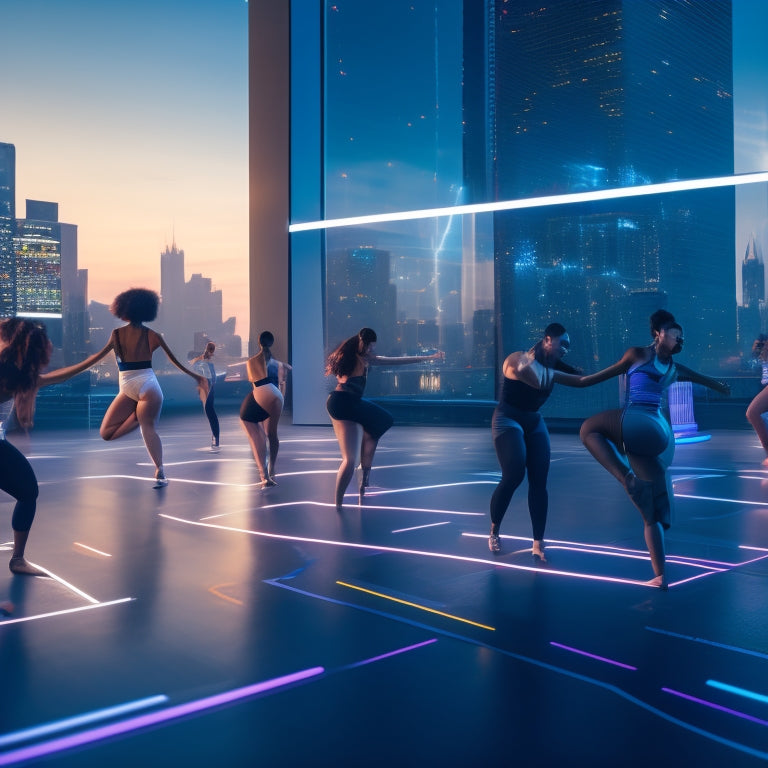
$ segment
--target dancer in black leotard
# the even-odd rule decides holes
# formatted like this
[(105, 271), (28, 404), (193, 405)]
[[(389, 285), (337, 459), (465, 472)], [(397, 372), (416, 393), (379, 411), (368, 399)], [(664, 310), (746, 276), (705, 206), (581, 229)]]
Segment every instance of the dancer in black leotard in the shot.
[(337, 474), (335, 500), (337, 510), (341, 510), (345, 492), (354, 473), (358, 446), (358, 425), (362, 426), (362, 441), (360, 449), (360, 464), (362, 472), (359, 489), (359, 500), (361, 504), (368, 484), (371, 466), (379, 439), (393, 425), (393, 418), (387, 411), (363, 397), (368, 365), (400, 365), (444, 358), (444, 354), (440, 351), (432, 355), (397, 357), (384, 357), (373, 354), (377, 336), (371, 328), (363, 328), (357, 335), (346, 340), (327, 358), (326, 374), (337, 376), (337, 388), (329, 395), (326, 405), (341, 450), (342, 460)]
[(565, 328), (559, 323), (551, 323), (545, 330), (542, 340), (529, 350), (512, 353), (505, 360), (503, 366), (503, 383), (500, 401), (493, 414), (492, 431), (494, 446), (502, 472), (502, 477), (492, 496), (490, 504), (491, 528), (488, 545), (493, 554), (501, 553), (500, 526), (514, 493), (528, 473), (528, 503), (533, 531), (532, 554), (537, 561), (546, 562), (543, 540), (548, 512), (547, 480), (550, 463), (550, 444), (548, 430), (539, 409), (548, 398), (555, 382), (574, 387), (585, 387), (598, 382), (591, 377), (578, 375), (578, 371), (562, 362), (562, 358), (570, 348), (570, 340)]
[(208, 381), (208, 393), (204, 405), (204, 411), (209, 422), (212, 434), (211, 447), (211, 451), (218, 452), (220, 445), (220, 425), (215, 409), (215, 394), (216, 372), (215, 366), (213, 360), (216, 344), (209, 340), (202, 355), (196, 357), (189, 361), (191, 365), (198, 364), (202, 367), (203, 374)]
[(593, 456), (621, 483), (643, 517), (645, 538), (655, 576), (648, 584), (666, 589), (664, 538), (664, 530), (670, 528), (673, 493), (667, 471), (674, 454), (674, 439), (670, 425), (660, 412), (662, 394), (676, 379), (695, 382), (724, 394), (731, 392), (727, 385), (673, 362), (672, 357), (681, 351), (683, 343), (682, 328), (668, 311), (660, 310), (651, 316), (652, 344), (648, 347), (631, 347), (619, 361), (595, 376), (601, 380), (627, 373), (626, 402), (624, 408), (599, 413), (583, 422), (580, 434), (581, 440)]
[[(260, 350), (246, 362), (248, 379), (253, 383), (253, 390), (244, 399), (240, 412), (241, 425), (248, 438), (260, 476), (262, 488), (276, 486), (275, 473), (276, 461), (279, 449), (278, 426), (284, 403), (284, 364), (273, 357), (271, 351), (275, 339), (271, 332), (263, 331), (259, 338)], [(267, 443), (269, 447), (269, 457), (267, 460)]]

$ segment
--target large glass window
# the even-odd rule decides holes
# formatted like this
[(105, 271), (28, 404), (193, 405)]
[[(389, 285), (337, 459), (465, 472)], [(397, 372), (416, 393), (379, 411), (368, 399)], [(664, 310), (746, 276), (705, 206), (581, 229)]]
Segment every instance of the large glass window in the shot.
[[(614, 362), (627, 346), (649, 343), (648, 315), (659, 307), (670, 309), (685, 327), (686, 345), (680, 361), (708, 373), (732, 378), (735, 394), (749, 395), (754, 381), (749, 351), (753, 337), (768, 330), (762, 249), (768, 233), (768, 185), (732, 176), (768, 171), (768, 99), (762, 86), (768, 69), (768, 54), (757, 33), (768, 21), (768, 8), (753, 0), (695, 0), (686, 3), (655, 0), (561, 0), (543, 5), (532, 0), (447, 0), (439, 3), (362, 1), (323, 4), (322, 157), (323, 220), (367, 217), (321, 229), (324, 344), (328, 350), (363, 326), (375, 327), (386, 354), (414, 354), (440, 347), (447, 353), (438, 375), (384, 371), (371, 378), (372, 394), (420, 398), (494, 399), (500, 361), (512, 351), (529, 347), (552, 319), (565, 323), (573, 339), (572, 362), (589, 372)], [(551, 412), (577, 416), (595, 410), (594, 393), (553, 397)], [(677, 185), (638, 195), (639, 187)], [(470, 207), (504, 202), (493, 211)], [(605, 399), (616, 401), (615, 382)]]

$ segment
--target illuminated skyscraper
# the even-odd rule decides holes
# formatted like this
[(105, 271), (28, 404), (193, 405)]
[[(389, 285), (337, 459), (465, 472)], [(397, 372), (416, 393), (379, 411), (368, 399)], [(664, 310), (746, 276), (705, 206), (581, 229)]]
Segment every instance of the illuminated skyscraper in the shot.
[(45, 323), (54, 346), (62, 347), (62, 284), (61, 227), (58, 221), (58, 203), (27, 200), (26, 219), (17, 219), (14, 240), (16, 263), (16, 303), (15, 312), (17, 316), (39, 319)]
[(13, 237), (15, 225), (15, 145), (6, 143), (0, 143), (0, 318), (14, 315), (15, 299), (15, 254), (13, 244)]

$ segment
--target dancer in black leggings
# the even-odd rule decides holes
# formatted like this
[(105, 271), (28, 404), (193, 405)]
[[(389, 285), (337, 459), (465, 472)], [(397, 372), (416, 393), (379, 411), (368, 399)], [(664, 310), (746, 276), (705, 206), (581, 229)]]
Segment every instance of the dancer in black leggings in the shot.
[(326, 404), (341, 451), (342, 461), (337, 474), (335, 500), (337, 511), (342, 509), (344, 495), (355, 469), (358, 445), (358, 425), (362, 426), (362, 443), (360, 447), (360, 462), (362, 473), (359, 489), (359, 502), (362, 503), (369, 478), (372, 463), (379, 439), (393, 425), (393, 418), (387, 411), (363, 397), (369, 365), (400, 365), (444, 358), (444, 354), (440, 352), (430, 355), (399, 357), (386, 357), (375, 355), (374, 350), (377, 339), (376, 333), (371, 328), (362, 328), (357, 335), (346, 340), (329, 356), (325, 374), (337, 376), (336, 390), (330, 393)]
[(9, 318), (0, 321), (0, 402), (2, 409), (0, 425), (0, 489), (17, 500), (12, 514), (13, 550), (9, 567), (14, 574), (44, 576), (45, 572), (29, 564), (24, 557), (27, 540), (36, 512), (38, 485), (33, 469), (28, 461), (5, 437), (5, 426), (11, 411), (15, 412), (16, 421), (25, 430), (32, 426), (36, 393), (40, 387), (61, 382), (81, 371), (74, 367), (59, 369), (46, 374), (40, 373), (49, 361), (52, 347), (43, 325), (20, 318)]
[(533, 530), (532, 554), (535, 560), (546, 563), (543, 540), (548, 512), (547, 480), (550, 462), (550, 444), (547, 426), (538, 410), (547, 400), (555, 383), (576, 387), (583, 387), (598, 383), (597, 374), (590, 376), (577, 375), (577, 370), (563, 363), (561, 358), (569, 351), (570, 340), (564, 326), (556, 322), (548, 325), (541, 340), (527, 352), (521, 351), (510, 354), (503, 363), (503, 383), (501, 397), (492, 418), (492, 434), (495, 448), (503, 476), (492, 496), (490, 505), (491, 529), (488, 543), (490, 551), (497, 555), (501, 550), (500, 526), (514, 493), (528, 473), (528, 504)]

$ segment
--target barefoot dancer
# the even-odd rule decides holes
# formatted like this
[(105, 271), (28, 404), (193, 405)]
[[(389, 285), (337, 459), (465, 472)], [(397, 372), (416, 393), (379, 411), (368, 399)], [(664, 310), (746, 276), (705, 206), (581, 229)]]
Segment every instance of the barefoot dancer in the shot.
[(326, 374), (336, 376), (338, 382), (335, 390), (329, 394), (326, 405), (341, 450), (342, 460), (337, 474), (335, 500), (337, 510), (341, 510), (345, 492), (353, 475), (357, 460), (358, 424), (363, 428), (360, 462), (362, 472), (359, 489), (359, 499), (361, 504), (368, 484), (372, 463), (379, 439), (393, 425), (393, 418), (387, 411), (363, 397), (369, 365), (401, 365), (444, 358), (442, 351), (431, 355), (400, 357), (386, 357), (375, 355), (374, 350), (377, 339), (376, 333), (371, 328), (363, 328), (357, 335), (346, 340), (327, 358)]

